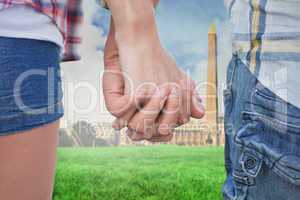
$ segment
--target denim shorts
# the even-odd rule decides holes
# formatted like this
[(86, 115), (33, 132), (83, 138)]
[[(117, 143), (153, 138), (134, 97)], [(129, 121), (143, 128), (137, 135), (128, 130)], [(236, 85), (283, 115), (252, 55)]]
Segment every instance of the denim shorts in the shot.
[(16, 133), (32, 129), (58, 120), (63, 115), (62, 96), (62, 87), (60, 73), (60, 48), (55, 44), (50, 42), (35, 40), (0, 37), (0, 136)]
[(225, 163), (227, 174), (227, 178), (223, 188), (223, 195), (225, 200), (300, 200), (300, 109), (283, 100), (261, 84), (254, 75), (250, 72), (248, 67), (238, 58), (235, 55), (229, 66), (227, 76), (227, 88), (224, 92), (225, 106), (225, 127), (226, 137), (225, 152)]

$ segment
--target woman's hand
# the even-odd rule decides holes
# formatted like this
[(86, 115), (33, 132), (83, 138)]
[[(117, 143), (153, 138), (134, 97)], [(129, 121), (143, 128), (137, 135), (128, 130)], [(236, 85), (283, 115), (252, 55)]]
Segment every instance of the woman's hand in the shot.
[(198, 96), (195, 91), (195, 83), (183, 72), (178, 67), (174, 61), (161, 46), (157, 33), (154, 18), (154, 14), (152, 14), (151, 19), (147, 19), (147, 24), (137, 24), (138, 27), (126, 31), (117, 32), (115, 28), (114, 20), (112, 20), (109, 36), (105, 48), (105, 71), (103, 80), (105, 101), (108, 109), (117, 119), (113, 126), (118, 129), (128, 126), (128, 135), (134, 140), (143, 140), (167, 142), (172, 139), (172, 132), (174, 128), (188, 122), (191, 116), (195, 118), (201, 118), (204, 114), (204, 109)]

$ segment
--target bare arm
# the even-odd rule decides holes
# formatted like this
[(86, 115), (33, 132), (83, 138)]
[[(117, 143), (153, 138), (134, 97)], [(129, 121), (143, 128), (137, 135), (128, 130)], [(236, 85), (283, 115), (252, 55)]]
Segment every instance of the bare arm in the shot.
[(156, 26), (154, 14), (154, 7), (158, 4), (159, 0), (121, 0), (123, 1), (117, 0), (106, 0), (107, 4), (111, 11), (114, 22), (116, 34), (116, 38), (119, 42), (123, 42), (129, 45), (132, 43), (136, 43), (137, 41), (141, 42), (145, 42), (149, 43), (150, 42), (154, 44), (159, 44), (159, 39)]

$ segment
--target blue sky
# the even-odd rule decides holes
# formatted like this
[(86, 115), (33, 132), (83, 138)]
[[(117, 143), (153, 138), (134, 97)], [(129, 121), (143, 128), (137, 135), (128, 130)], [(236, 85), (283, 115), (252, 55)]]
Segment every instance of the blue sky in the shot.
[(162, 41), (168, 49), (175, 57), (180, 66), (184, 68), (194, 68), (193, 64), (203, 59), (207, 58), (207, 32), (211, 23), (224, 21), (226, 15), (222, 0), (212, 0), (208, 1), (192, 0), (182, 1), (184, 0), (162, 0), (158, 9), (157, 14), (158, 24)]

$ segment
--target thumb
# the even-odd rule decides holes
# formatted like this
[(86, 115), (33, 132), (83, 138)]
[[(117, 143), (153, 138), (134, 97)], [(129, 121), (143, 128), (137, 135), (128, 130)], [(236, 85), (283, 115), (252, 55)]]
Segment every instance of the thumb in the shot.
[(104, 60), (105, 70), (103, 76), (103, 90), (105, 102), (107, 108), (110, 113), (117, 117), (122, 116), (131, 106), (131, 102), (133, 102), (130, 95), (125, 95), (124, 92), (125, 85), (124, 81), (124, 77), (121, 69), (118, 48), (115, 38), (115, 29), (113, 19), (111, 19), (110, 31), (107, 39), (104, 51)]
[(119, 56), (118, 47), (115, 38), (115, 29), (113, 20), (111, 17), (111, 21), (109, 33), (107, 39), (104, 50), (104, 61), (105, 69), (111, 69), (120, 68), (119, 60), (120, 60)]
[(103, 90), (105, 102), (107, 108), (109, 112), (117, 118), (123, 116), (130, 108), (134, 106), (134, 96), (129, 94), (125, 94), (124, 92), (125, 88), (124, 79), (123, 75), (119, 67), (114, 66), (110, 66), (104, 71), (103, 78)]

